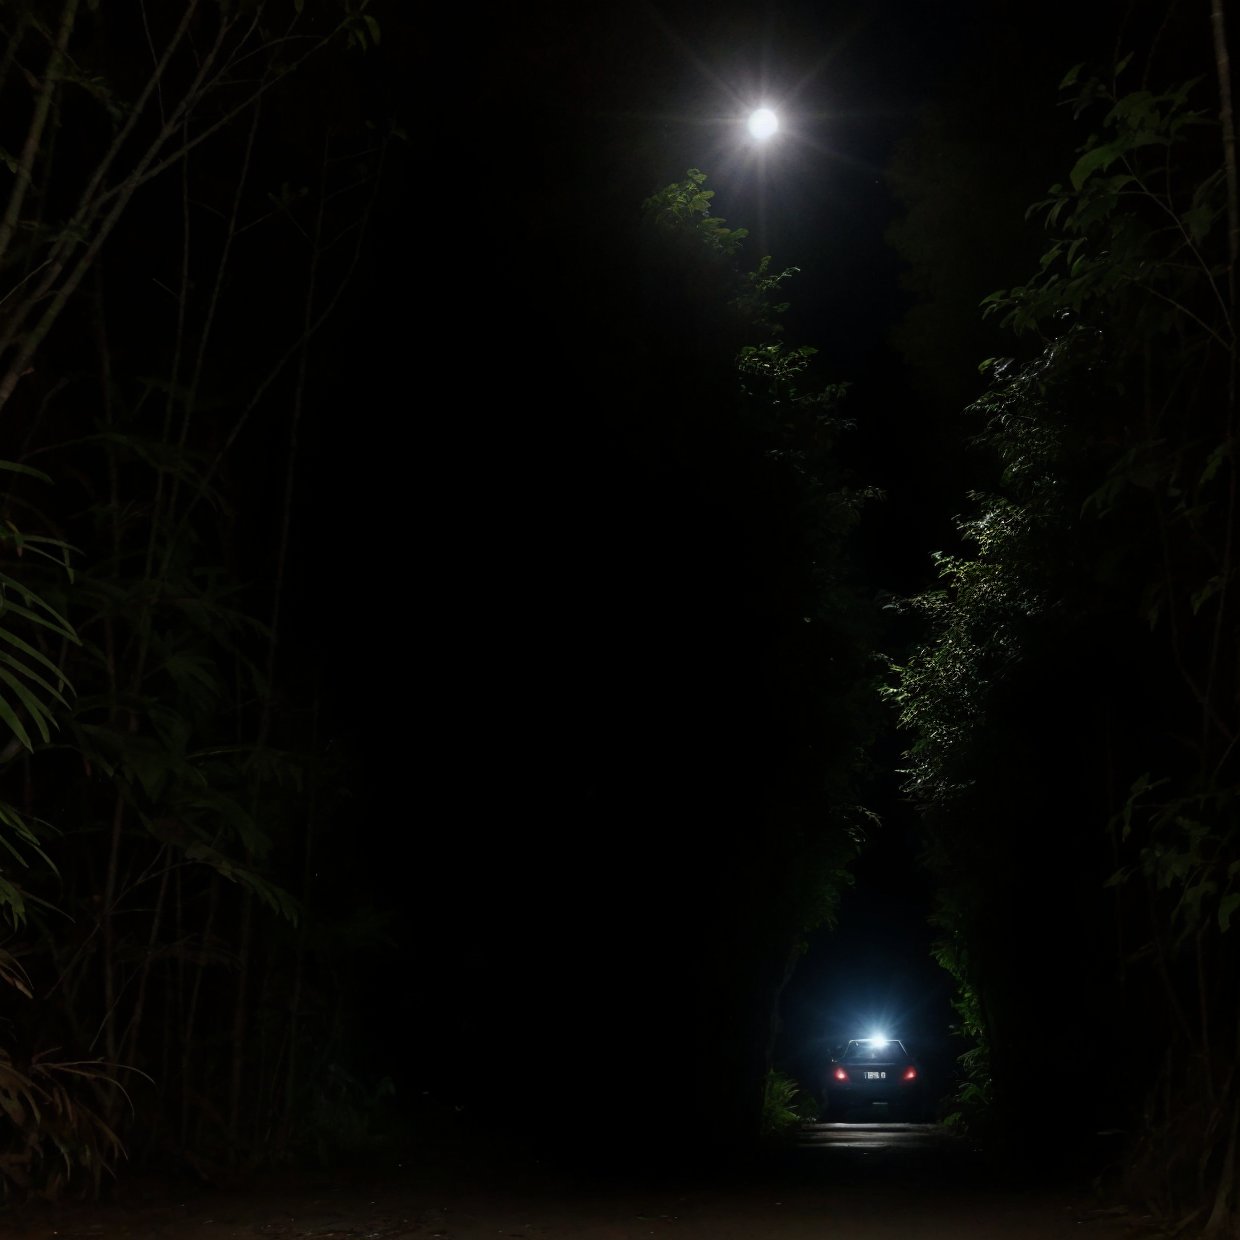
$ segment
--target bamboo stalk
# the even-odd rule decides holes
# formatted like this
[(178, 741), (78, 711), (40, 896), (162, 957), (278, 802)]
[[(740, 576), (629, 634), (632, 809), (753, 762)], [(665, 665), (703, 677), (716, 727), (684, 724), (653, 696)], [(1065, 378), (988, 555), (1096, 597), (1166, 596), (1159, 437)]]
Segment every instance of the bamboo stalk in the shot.
[[(1227, 193), (1228, 245), (1228, 308), (1231, 325), (1235, 323), (1237, 304), (1237, 262), (1240, 255), (1240, 190), (1237, 185), (1236, 138), (1232, 100), (1230, 59), (1225, 28), (1224, 0), (1211, 0), (1211, 25), (1218, 81), (1225, 181)], [(1215, 681), (1220, 661), (1234, 557), (1234, 540), (1238, 500), (1237, 465), (1235, 458), (1237, 399), (1237, 355), (1234, 325), (1229, 336), (1227, 363), (1227, 381), (1224, 443), (1228, 446), (1228, 489), (1224, 544), (1218, 569), (1219, 586), (1205, 689), (1208, 704), (1213, 705)], [(1228, 695), (1228, 701), (1234, 703), (1235, 692)]]
[[(122, 1061), (132, 1066), (138, 1059), (138, 1044), (144, 1013), (148, 981), (162, 924), (171, 867), (165, 866), (162, 872), (154, 910), (152, 916), (146, 951), (140, 971), (134, 1007), (125, 1039), (122, 1045)], [(166, 846), (161, 846), (158, 856), (163, 857), (167, 850)]]
[(1226, 33), (1224, 0), (1211, 0), (1211, 22), (1220, 100), (1220, 111), (1225, 177), (1227, 192), (1229, 299), (1234, 321), (1236, 298), (1237, 261), (1240, 256), (1240, 190), (1237, 183), (1236, 142), (1231, 83), (1230, 59)]
[(115, 1014), (117, 994), (113, 907), (116, 893), (119, 855), (124, 818), (124, 801), (118, 790), (115, 796), (111, 827), (102, 906), (100, 911), (104, 1005), (103, 1025), (106, 1053), (109, 1060), (115, 1061), (117, 1049)]
[(62, 69), (69, 41), (74, 29), (79, 0), (66, 0), (59, 23), (56, 39), (50, 54), (32, 117), (18, 162), (16, 177), (4, 214), (0, 221), (0, 264), (2, 264), (19, 221), (25, 199), (33, 180), (33, 170), (49, 115), (53, 99), (62, 77)]
[(228, 1128), (234, 1144), (232, 1155), (235, 1164), (241, 1153), (241, 1096), (246, 1075), (245, 1066), (248, 1048), (249, 1004), (249, 979), (253, 941), (253, 894), (247, 890), (243, 896), (238, 946), (239, 968), (234, 997), (231, 1030), (231, 1060), (228, 1102)]
[[(182, 1050), (182, 1100), (181, 1137), (182, 1147), (186, 1143), (190, 1110), (190, 1085), (195, 1047), (196, 1025), (203, 979), (206, 966), (205, 955), (198, 964), (180, 1034)], [(221, 880), (218, 875), (212, 875), (210, 882), (208, 908), (202, 932), (202, 942), (205, 950), (209, 948), (219, 905)], [(183, 996), (183, 986), (179, 984), (178, 990)], [(179, 930), (178, 941), (184, 941)]]

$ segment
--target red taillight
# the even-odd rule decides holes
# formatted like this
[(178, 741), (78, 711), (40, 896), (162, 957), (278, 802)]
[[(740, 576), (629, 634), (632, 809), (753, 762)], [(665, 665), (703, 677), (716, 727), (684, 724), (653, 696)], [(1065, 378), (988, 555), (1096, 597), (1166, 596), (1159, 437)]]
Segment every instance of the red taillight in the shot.
[(903, 1075), (903, 1081), (911, 1081), (917, 1078), (917, 1073), (916, 1068), (910, 1065), (906, 1069)]
[(849, 1079), (847, 1071), (841, 1067), (835, 1067), (833, 1074), (835, 1080), (843, 1082)]

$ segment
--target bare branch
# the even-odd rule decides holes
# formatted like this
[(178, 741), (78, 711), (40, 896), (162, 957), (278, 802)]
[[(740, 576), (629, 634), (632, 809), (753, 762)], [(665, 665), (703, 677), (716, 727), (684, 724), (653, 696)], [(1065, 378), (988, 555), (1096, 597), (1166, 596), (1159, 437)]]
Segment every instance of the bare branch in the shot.
[[(68, 224), (64, 227), (40, 266), (45, 276), (16, 309), (0, 338), (0, 354), (13, 349), (0, 382), (0, 411), (11, 397), (22, 375), (138, 188), (185, 158), (195, 146), (222, 130), (331, 41), (343, 27), (339, 25), (313, 42), (306, 52), (260, 81), (257, 87), (197, 133), (189, 136), (187, 121), (204, 97), (234, 82), (228, 75), (241, 61), (290, 41), (290, 36), (264, 42), (260, 48), (245, 50), (257, 26), (257, 14), (217, 67), (236, 22), (222, 19), (211, 47), (201, 61), (192, 80), (144, 152), (120, 181), (107, 190), (101, 188), (124, 142), (161, 81), (172, 55), (184, 40), (199, 0), (189, 0), (186, 11), (120, 132), (95, 169)], [(46, 298), (52, 298), (38, 321), (27, 332), (26, 323)], [(65, 276), (72, 250), (85, 242), (86, 247)], [(182, 141), (170, 152), (168, 146), (179, 131)]]

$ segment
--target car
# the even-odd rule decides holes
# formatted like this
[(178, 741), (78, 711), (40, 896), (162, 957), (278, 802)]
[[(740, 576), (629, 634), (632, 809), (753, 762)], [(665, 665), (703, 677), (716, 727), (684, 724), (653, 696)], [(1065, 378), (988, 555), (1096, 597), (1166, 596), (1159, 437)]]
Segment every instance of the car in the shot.
[[(923, 1108), (923, 1082), (921, 1068), (900, 1039), (876, 1036), (851, 1040), (832, 1055), (828, 1068), (824, 1092), (825, 1118), (829, 1120), (884, 1118), (919, 1118)], [(884, 1104), (882, 1111), (874, 1104)]]

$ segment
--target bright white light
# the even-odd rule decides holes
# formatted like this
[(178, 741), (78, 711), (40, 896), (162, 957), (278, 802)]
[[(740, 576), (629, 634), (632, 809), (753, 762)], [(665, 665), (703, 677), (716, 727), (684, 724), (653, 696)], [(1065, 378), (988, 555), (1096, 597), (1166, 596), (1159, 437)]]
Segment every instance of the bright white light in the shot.
[(778, 119), (771, 109), (764, 107), (756, 110), (749, 116), (747, 124), (750, 133), (755, 139), (765, 140), (771, 137), (778, 129)]
[(869, 1040), (872, 1046), (878, 1049), (884, 1049), (888, 1044), (888, 1039), (885, 1034), (879, 1033), (872, 1036)]

